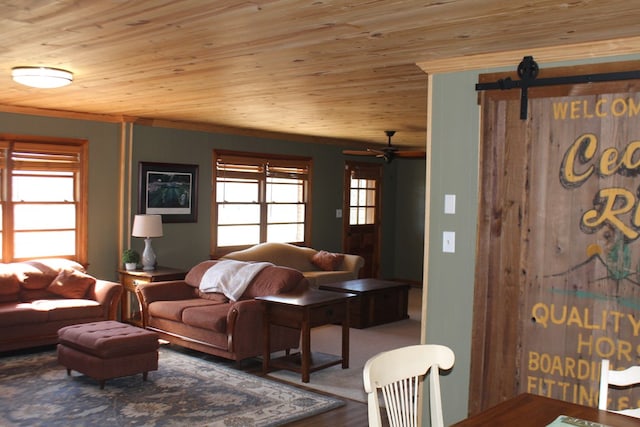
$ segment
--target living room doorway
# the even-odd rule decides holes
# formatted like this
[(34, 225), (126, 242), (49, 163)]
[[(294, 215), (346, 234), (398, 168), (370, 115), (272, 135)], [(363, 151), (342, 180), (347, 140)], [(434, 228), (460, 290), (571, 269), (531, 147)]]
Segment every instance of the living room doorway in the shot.
[(343, 252), (360, 255), (365, 259), (365, 263), (360, 272), (360, 278), (378, 277), (380, 265), (380, 221), (381, 201), (382, 165), (364, 162), (347, 161), (345, 165), (344, 188), (345, 187), (343, 217)]

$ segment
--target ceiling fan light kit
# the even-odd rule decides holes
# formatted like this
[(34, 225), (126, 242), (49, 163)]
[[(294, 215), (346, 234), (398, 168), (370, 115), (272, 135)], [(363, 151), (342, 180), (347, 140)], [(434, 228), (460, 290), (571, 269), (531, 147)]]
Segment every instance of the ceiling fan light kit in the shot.
[(12, 68), (12, 72), (11, 74), (14, 81), (27, 86), (37, 88), (56, 88), (68, 85), (73, 81), (73, 73), (66, 70), (55, 68), (45, 67), (21, 66)]
[(385, 163), (390, 163), (395, 158), (413, 158), (417, 159), (426, 157), (426, 152), (418, 150), (401, 150), (391, 144), (391, 137), (397, 132), (393, 130), (384, 131), (388, 138), (387, 146), (383, 148), (369, 148), (365, 151), (361, 150), (343, 150), (343, 154), (349, 155), (368, 156), (374, 156), (383, 159)]

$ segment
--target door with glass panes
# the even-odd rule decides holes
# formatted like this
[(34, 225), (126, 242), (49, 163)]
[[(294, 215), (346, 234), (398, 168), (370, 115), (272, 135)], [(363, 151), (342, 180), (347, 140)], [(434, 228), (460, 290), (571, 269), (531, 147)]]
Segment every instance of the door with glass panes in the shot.
[(343, 222), (344, 226), (343, 241), (343, 249), (345, 253), (361, 255), (366, 261), (360, 272), (360, 278), (377, 277), (379, 273), (380, 255), (380, 247), (381, 217), (380, 213), (381, 199), (382, 165), (373, 163), (359, 162), (352, 162), (348, 161), (345, 165), (345, 189)]

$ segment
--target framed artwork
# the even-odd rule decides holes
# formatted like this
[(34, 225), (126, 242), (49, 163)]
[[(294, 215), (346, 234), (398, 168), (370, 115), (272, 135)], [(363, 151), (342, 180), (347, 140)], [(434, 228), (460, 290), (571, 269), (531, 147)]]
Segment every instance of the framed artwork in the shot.
[(162, 214), (162, 221), (166, 223), (191, 222), (197, 222), (197, 199), (198, 165), (163, 163), (139, 162), (139, 214)]

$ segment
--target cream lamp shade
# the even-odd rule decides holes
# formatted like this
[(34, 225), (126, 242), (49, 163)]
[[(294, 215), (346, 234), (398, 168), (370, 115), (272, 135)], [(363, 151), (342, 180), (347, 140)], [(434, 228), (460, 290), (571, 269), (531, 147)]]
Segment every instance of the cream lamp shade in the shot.
[(156, 265), (156, 257), (151, 244), (151, 237), (163, 237), (162, 220), (161, 215), (148, 215), (142, 214), (140, 215), (135, 215), (132, 230), (132, 237), (145, 237), (145, 247), (142, 256), (142, 260), (143, 270), (154, 270)]
[(23, 67), (14, 67), (12, 70), (12, 79), (18, 83), (28, 86), (38, 88), (56, 88), (68, 85), (73, 81), (73, 73), (61, 69), (46, 67), (36, 67), (27, 66)]

